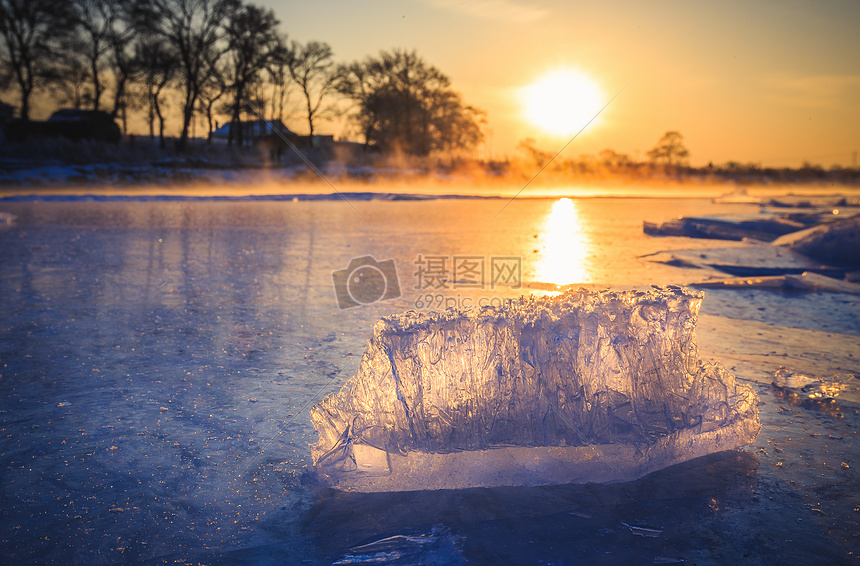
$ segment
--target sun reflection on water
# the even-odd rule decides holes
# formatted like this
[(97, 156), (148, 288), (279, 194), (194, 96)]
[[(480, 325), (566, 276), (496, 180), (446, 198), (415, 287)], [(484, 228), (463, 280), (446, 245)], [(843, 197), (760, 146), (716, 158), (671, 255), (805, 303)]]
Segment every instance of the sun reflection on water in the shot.
[(591, 243), (583, 228), (576, 202), (568, 198), (563, 198), (553, 204), (540, 237), (541, 247), (539, 252), (540, 256), (536, 266), (536, 279), (540, 282), (561, 285), (589, 282), (591, 274), (586, 262), (590, 249)]

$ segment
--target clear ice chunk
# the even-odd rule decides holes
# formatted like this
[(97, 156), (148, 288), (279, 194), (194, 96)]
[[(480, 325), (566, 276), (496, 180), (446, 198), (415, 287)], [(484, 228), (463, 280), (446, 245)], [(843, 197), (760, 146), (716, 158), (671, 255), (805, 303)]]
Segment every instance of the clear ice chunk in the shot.
[(358, 371), (338, 393), (330, 395), (311, 409), (311, 419), (320, 440), (310, 448), (320, 482), (342, 490), (369, 492), (490, 486), (627, 481), (679, 462), (751, 443), (760, 429), (756, 393), (720, 365), (699, 360), (694, 332), (703, 294), (675, 286), (646, 291), (602, 292), (579, 289), (555, 297), (523, 298), (505, 306), (428, 313), (412, 311), (383, 318), (375, 326)]
[[(784, 235), (772, 243), (777, 246), (788, 246), (793, 250), (818, 261), (843, 266), (860, 266), (860, 214), (855, 216), (822, 224), (812, 228)], [(839, 212), (837, 208), (834, 214)]]
[(797, 397), (815, 400), (836, 398), (844, 391), (849, 388), (845, 377), (836, 375), (833, 380), (825, 380), (796, 373), (784, 367), (780, 367), (774, 374), (772, 384), (779, 389)]

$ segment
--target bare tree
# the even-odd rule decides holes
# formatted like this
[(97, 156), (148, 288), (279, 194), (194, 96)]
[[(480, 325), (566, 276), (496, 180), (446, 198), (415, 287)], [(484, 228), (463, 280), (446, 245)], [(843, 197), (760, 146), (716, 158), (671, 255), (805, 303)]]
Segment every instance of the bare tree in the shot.
[(234, 136), (241, 147), (243, 141), (243, 132), (240, 126), (242, 110), (247, 106), (246, 102), (250, 91), (261, 79), (261, 75), (272, 59), (279, 45), (277, 29), (280, 24), (273, 11), (246, 4), (238, 9), (232, 16), (226, 26), (226, 37), (228, 45), (227, 58), (228, 62), (227, 69), (229, 88), (232, 92), (231, 126), (228, 141), (232, 143)]
[(113, 79), (113, 97), (111, 113), (114, 118), (121, 116), (123, 133), (127, 133), (128, 85), (133, 79), (138, 70), (135, 65), (134, 50), (135, 38), (140, 36), (142, 30), (136, 23), (134, 19), (135, 0), (108, 0), (113, 12), (112, 20), (114, 24), (108, 36), (110, 47), (110, 55), (108, 61), (109, 68)]
[(517, 148), (518, 150), (522, 150), (530, 159), (535, 167), (541, 167), (547, 164), (552, 157), (552, 153), (540, 149), (536, 147), (536, 140), (533, 138), (525, 138), (518, 143)]
[(683, 144), (683, 137), (678, 131), (668, 131), (662, 137), (654, 148), (646, 153), (654, 163), (663, 163), (668, 166), (684, 165), (690, 153)]
[(616, 170), (629, 167), (631, 163), (629, 156), (625, 154), (617, 152), (611, 149), (607, 148), (598, 153), (598, 158), (601, 165), (610, 170)]
[(93, 110), (99, 110), (104, 87), (102, 74), (107, 64), (106, 59), (111, 50), (110, 35), (114, 33), (114, 29), (117, 12), (114, 8), (115, 3), (105, 0), (70, 0), (68, 4), (71, 11), (73, 24), (75, 25), (77, 38), (75, 53), (76, 57), (84, 57), (87, 63), (88, 78), (92, 85), (91, 102)]
[(51, 94), (56, 98), (57, 102), (63, 105), (70, 105), (75, 109), (80, 109), (92, 104), (93, 94), (90, 82), (91, 70), (87, 57), (83, 55), (86, 51), (86, 43), (77, 33), (63, 39), (58, 55), (55, 60), (56, 66), (54, 79), (50, 85)]
[(175, 50), (178, 58), (179, 85), (182, 92), (182, 127), (177, 149), (182, 152), (187, 145), (191, 124), (203, 86), (215, 70), (226, 49), (224, 42), (224, 25), (236, 12), (240, 6), (239, 0), (139, 0), (136, 11), (137, 21), (150, 32), (162, 38)]
[(225, 81), (226, 73), (223, 65), (218, 65), (213, 72), (204, 83), (201, 89), (199, 105), (207, 120), (208, 130), (207, 140), (210, 144), (212, 141), (212, 135), (215, 129), (213, 122), (213, 118), (215, 114), (215, 105), (228, 92), (228, 86)]
[(278, 35), (276, 43), (273, 47), (273, 52), (266, 69), (269, 81), (272, 86), (271, 107), (270, 118), (283, 122), (285, 115), (285, 110), (289, 95), (291, 84), (289, 70), (289, 48), (287, 44), (287, 39), (285, 35)]
[(148, 120), (150, 137), (154, 138), (155, 120), (158, 119), (160, 147), (164, 148), (165, 144), (164, 136), (165, 124), (165, 118), (163, 108), (164, 103), (162, 97), (165, 90), (175, 78), (175, 71), (178, 59), (175, 52), (168, 46), (157, 40), (145, 40), (135, 44), (135, 61), (134, 66), (140, 70), (139, 78), (144, 90), (144, 98), (148, 113)]
[(68, 5), (62, 0), (0, 0), (0, 45), (3, 49), (0, 53), (0, 64), (5, 68), (2, 74), (10, 75), (17, 88), (20, 98), (20, 118), (29, 119), (31, 95), (38, 89), (44, 86), (56, 78), (56, 60), (58, 40), (67, 35), (71, 29)]
[(87, 59), (91, 89), (91, 103), (94, 110), (101, 110), (103, 95), (107, 93), (111, 79), (113, 98), (110, 111), (113, 118), (121, 117), (124, 133), (127, 129), (127, 86), (136, 70), (134, 66), (134, 38), (137, 32), (132, 16), (133, 0), (71, 0), (69, 3), (77, 35), (82, 43), (81, 54)]
[(288, 67), (293, 80), (300, 88), (305, 98), (310, 137), (314, 135), (314, 119), (319, 117), (326, 111), (322, 105), (325, 98), (335, 90), (338, 79), (334, 65), (332, 50), (328, 44), (317, 41), (311, 41), (304, 45), (292, 41), (289, 52)]

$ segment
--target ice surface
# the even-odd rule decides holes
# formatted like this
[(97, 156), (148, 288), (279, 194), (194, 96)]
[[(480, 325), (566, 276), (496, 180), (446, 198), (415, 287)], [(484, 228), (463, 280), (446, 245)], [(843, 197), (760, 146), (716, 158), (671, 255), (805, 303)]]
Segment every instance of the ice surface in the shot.
[(604, 292), (573, 290), (554, 298), (524, 298), (503, 307), (424, 313), (412, 311), (384, 318), (376, 324), (357, 374), (336, 394), (328, 396), (310, 411), (320, 440), (310, 448), (321, 482), (350, 491), (383, 491), (628, 480), (678, 462), (751, 443), (759, 429), (756, 393), (719, 365), (699, 360), (695, 339), (696, 319), (703, 295), (675, 286), (646, 291)]

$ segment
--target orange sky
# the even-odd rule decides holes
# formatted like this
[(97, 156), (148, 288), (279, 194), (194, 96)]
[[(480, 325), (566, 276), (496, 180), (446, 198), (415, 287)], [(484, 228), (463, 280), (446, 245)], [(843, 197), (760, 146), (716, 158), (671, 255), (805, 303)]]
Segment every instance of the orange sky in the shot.
[[(564, 155), (575, 156), (611, 148), (641, 159), (665, 131), (673, 129), (684, 134), (694, 166), (731, 160), (777, 166), (796, 166), (806, 160), (826, 166), (852, 164), (852, 152), (860, 149), (860, 3), (854, 1), (726, 1), (719, 3), (656, 1), (607, 1), (598, 3), (509, 0), (418, 0), (409, 2), (325, 0), (300, 3), (283, 0), (257, 0), (274, 9), (290, 37), (302, 41), (317, 39), (330, 43), (339, 61), (350, 61), (396, 47), (413, 49), (449, 76), (466, 101), (487, 111), (489, 140), (484, 152), (498, 157), (513, 153), (518, 142), (530, 136), (546, 151), (558, 150), (570, 139), (544, 133), (525, 121), (516, 91), (551, 70), (574, 68), (599, 83), (607, 100), (620, 92), (599, 119), (568, 147)], [(331, 133), (340, 134), (339, 126), (331, 124)], [(288, 125), (301, 129), (299, 119)]]

